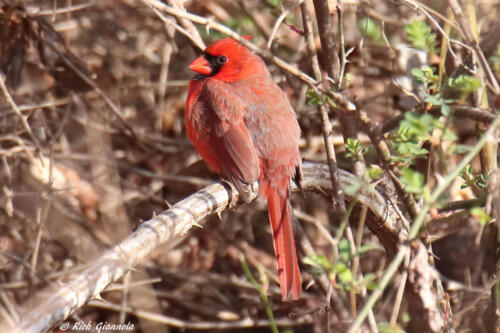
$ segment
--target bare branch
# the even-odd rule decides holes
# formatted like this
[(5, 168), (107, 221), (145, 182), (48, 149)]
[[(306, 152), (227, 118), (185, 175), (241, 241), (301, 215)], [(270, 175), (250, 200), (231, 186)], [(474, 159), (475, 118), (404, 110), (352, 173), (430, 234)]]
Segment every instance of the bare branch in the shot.
[[(334, 191), (333, 192), (333, 205), (340, 216), (344, 216), (346, 209), (344, 200), (344, 196), (340, 188), (338, 177), (338, 169), (336, 159), (336, 154), (331, 139), (331, 125), (326, 104), (324, 102), (317, 106), (321, 120), (325, 149), (330, 172), (330, 176)], [(314, 42), (312, 21), (308, 11), (306, 3), (301, 4), (301, 9), (303, 22), (307, 45), (313, 69), (314, 75), (317, 81), (321, 81), (321, 72)]]
[[(21, 315), (21, 320), (16, 327), (7, 329), (7, 322), (0, 323), (0, 331), (33, 332), (41, 332), (47, 330), (93, 299), (99, 298), (100, 293), (111, 283), (121, 277), (135, 266), (144, 261), (147, 256), (160, 244), (170, 242), (185, 234), (194, 226), (198, 226), (204, 218), (235, 206), (238, 198), (237, 191), (233, 190), (226, 184), (217, 183), (207, 187), (187, 198), (181, 201), (165, 212), (141, 224), (139, 228), (125, 240), (96, 259), (88, 264), (86, 269), (63, 286), (59, 285), (39, 293), (44, 299), (36, 304), (30, 304), (30, 309)], [(370, 228), (381, 240), (385, 247), (396, 247), (399, 242), (407, 237), (408, 221), (400, 219), (401, 214), (395, 206), (388, 205), (382, 195), (366, 185), (360, 189), (357, 200), (368, 207), (375, 217)], [(303, 166), (304, 170), (303, 189), (310, 189), (320, 188), (327, 191), (331, 191), (331, 184), (327, 165), (306, 162)], [(359, 180), (345, 171), (339, 171), (340, 181), (343, 187), (349, 186)]]
[(325, 61), (324, 62), (325, 69), (329, 76), (334, 80), (338, 80), (339, 76), (339, 68), (340, 66), (335, 47), (334, 33), (334, 27), (327, 0), (313, 0), (314, 7), (318, 26), (318, 29), (322, 47), (322, 55)]
[(412, 323), (417, 326), (412, 327), (420, 332), (440, 332), (444, 323), (437, 305), (436, 292), (432, 289), (437, 276), (436, 271), (430, 265), (428, 259), (428, 252), (425, 246), (419, 241), (414, 241), (411, 246), (412, 254), (408, 269), (408, 287), (406, 291), (411, 305), (410, 308), (412, 318), (419, 318)]

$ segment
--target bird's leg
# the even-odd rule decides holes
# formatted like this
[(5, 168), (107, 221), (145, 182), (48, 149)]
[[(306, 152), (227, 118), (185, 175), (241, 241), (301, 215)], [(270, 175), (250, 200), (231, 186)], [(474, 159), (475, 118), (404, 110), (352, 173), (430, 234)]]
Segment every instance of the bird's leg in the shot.
[(255, 181), (251, 184), (244, 183), (242, 182), (238, 182), (238, 184), (234, 184), (234, 183), (226, 179), (223, 179), (223, 181), (230, 185), (231, 189), (238, 192), (240, 197), (243, 202), (248, 203), (249, 203), (255, 199), (258, 195), (259, 184), (258, 181)]
[(245, 203), (249, 203), (255, 199), (258, 195), (259, 184), (258, 181), (255, 181), (251, 184), (247, 184), (243, 185), (239, 192), (241, 198)]

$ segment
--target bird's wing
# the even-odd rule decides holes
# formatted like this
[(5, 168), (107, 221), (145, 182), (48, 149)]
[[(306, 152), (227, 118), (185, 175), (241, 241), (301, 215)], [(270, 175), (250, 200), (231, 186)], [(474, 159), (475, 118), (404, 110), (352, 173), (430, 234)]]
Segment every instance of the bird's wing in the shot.
[(243, 199), (247, 200), (251, 194), (248, 186), (258, 179), (260, 171), (259, 160), (253, 142), (243, 119), (247, 106), (244, 100), (231, 90), (235, 89), (228, 84), (217, 80), (210, 80), (201, 91), (197, 103), (193, 106), (200, 108), (199, 128), (204, 140), (208, 141), (211, 150), (209, 158), (217, 161), (223, 175), (235, 185)]

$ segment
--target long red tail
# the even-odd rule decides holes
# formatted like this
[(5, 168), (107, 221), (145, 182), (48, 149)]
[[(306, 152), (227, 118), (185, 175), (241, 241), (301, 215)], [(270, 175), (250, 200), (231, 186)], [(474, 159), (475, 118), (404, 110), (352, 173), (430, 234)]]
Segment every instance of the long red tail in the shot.
[(272, 230), (276, 259), (278, 264), (278, 270), (280, 281), (281, 292), (283, 300), (291, 300), (298, 299), (301, 294), (301, 282), (293, 230), (290, 209), (289, 199), (288, 182), (283, 182), (284, 188), (280, 189), (275, 189), (267, 186), (263, 192), (264, 196), (267, 197), (269, 217)]

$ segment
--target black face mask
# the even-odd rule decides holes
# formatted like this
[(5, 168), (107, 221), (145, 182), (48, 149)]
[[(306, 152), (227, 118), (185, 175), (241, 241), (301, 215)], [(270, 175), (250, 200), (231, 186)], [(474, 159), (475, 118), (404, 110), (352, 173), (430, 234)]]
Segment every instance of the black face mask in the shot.
[(210, 74), (198, 74), (193, 77), (193, 80), (199, 80), (216, 75), (220, 70), (223, 65), (227, 60), (227, 57), (226, 57), (222, 55), (213, 55), (208, 53), (204, 53), (204, 57), (209, 63), (212, 70)]

